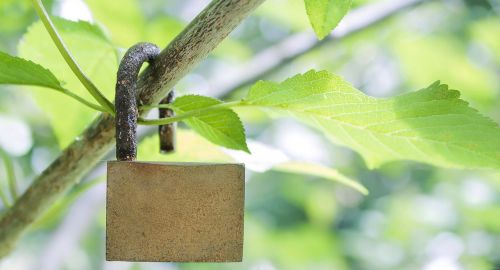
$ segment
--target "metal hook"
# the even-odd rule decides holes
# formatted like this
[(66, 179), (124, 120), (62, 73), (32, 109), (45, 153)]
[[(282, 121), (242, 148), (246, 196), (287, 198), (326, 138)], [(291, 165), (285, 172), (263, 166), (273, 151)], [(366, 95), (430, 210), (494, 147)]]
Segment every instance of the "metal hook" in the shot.
[(128, 49), (120, 63), (117, 75), (117, 80), (115, 92), (116, 122), (116, 154), (117, 160), (124, 161), (132, 161), (136, 159), (137, 151), (137, 120), (138, 116), (137, 99), (137, 86), (138, 74), (142, 65), (146, 61), (150, 63), (157, 57), (161, 50), (155, 45), (150, 43), (139, 43)]

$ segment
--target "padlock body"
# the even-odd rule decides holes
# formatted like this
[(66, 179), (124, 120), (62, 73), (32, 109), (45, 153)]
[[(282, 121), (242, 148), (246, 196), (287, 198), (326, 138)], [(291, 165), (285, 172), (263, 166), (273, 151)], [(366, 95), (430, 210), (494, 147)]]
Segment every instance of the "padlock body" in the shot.
[(113, 261), (209, 262), (235, 262), (242, 261), (243, 239), (244, 179), (244, 166), (240, 164), (165, 163), (155, 163), (128, 161), (109, 161), (107, 169), (106, 242), (106, 260)]

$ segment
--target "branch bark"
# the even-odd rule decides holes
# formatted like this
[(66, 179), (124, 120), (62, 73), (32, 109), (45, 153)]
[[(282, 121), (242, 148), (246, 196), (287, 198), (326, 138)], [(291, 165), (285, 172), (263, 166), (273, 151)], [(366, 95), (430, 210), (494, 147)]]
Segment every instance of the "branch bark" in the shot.
[[(101, 114), (73, 143), (64, 150), (61, 154), (34, 182), (0, 220), (0, 257), (4, 256), (10, 252), (17, 241), (27, 229), (43, 212), (52, 203), (63, 194), (70, 187), (76, 183), (108, 153), (114, 145), (115, 139), (114, 118), (107, 114)], [(157, 60), (142, 73), (138, 83), (141, 104), (157, 104), (181, 78), (195, 67), (197, 63), (205, 57), (252, 11), (265, 0), (214, 0), (190, 23), (182, 33), (163, 50)]]

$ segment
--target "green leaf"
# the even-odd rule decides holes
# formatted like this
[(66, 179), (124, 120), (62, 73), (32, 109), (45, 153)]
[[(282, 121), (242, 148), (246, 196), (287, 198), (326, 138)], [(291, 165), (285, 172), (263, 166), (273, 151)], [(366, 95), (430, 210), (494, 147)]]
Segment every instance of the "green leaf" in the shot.
[[(53, 21), (61, 36), (79, 65), (92, 81), (103, 93), (108, 99), (113, 100), (116, 80), (116, 71), (118, 67), (118, 60), (115, 49), (102, 33), (100, 29), (94, 25), (81, 21), (75, 22), (53, 17)], [(18, 45), (19, 56), (40, 64), (48, 68), (64, 83), (64, 87), (73, 93), (87, 100), (94, 100), (71, 71), (50, 38), (42, 23), (38, 21), (31, 26)], [(45, 112), (51, 121), (52, 127), (61, 147), (68, 145), (74, 138), (78, 136), (87, 125), (97, 114), (94, 110), (88, 108), (76, 101), (69, 99), (65, 96), (53, 91), (31, 91), (32, 94), (40, 108)]]
[(446, 167), (463, 168), (500, 168), (500, 128), (495, 122), (481, 115), (466, 102), (460, 99), (458, 91), (449, 90), (447, 86), (437, 82), (422, 90), (388, 99), (380, 99), (367, 96), (337, 76), (325, 71), (310, 71), (304, 74), (297, 75), (281, 83), (268, 82), (262, 81), (255, 84), (251, 89), (246, 100), (246, 104), (265, 107), (277, 111), (285, 112), (307, 124), (317, 128), (336, 143), (350, 147), (360, 153), (365, 159), (370, 167), (376, 167), (387, 162), (399, 160), (413, 160)]
[[(221, 107), (206, 112), (202, 114), (198, 114), (185, 120), (183, 120), (188, 126), (211, 142), (231, 149), (241, 150), (249, 152), (246, 142), (245, 131), (243, 125), (238, 116), (232, 109)], [(186, 95), (176, 99), (172, 105), (175, 112), (179, 114), (181, 113), (194, 112), (218, 105), (224, 104), (221, 101), (208, 97), (196, 95)]]
[(323, 39), (325, 37), (337, 26), (340, 21), (346, 14), (351, 6), (352, 0), (305, 0), (305, 4), (308, 17), (311, 24), (316, 34), (319, 39)]
[(17, 57), (11, 56), (3, 52), (0, 52), (0, 84), (30, 85), (35, 86), (40, 86), (50, 88), (57, 90), (63, 90), (63, 89), (58, 79), (47, 69), (33, 62)]

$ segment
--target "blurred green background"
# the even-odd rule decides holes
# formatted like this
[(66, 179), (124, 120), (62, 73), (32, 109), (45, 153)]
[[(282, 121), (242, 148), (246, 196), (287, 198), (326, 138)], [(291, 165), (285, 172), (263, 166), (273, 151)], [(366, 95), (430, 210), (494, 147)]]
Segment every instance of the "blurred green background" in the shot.
[[(0, 270), (117, 269), (242, 269), (263, 270), (286, 269), (421, 269), (429, 270), (500, 269), (500, 172), (490, 171), (450, 170), (412, 162), (395, 162), (370, 171), (359, 155), (345, 148), (332, 145), (320, 134), (289, 119), (274, 119), (262, 113), (243, 109), (238, 111), (243, 120), (255, 151), (253, 157), (215, 147), (189, 131), (179, 130), (179, 152), (168, 159), (216, 161), (230, 159), (247, 162), (244, 263), (194, 264), (104, 262), (105, 204), (105, 161), (50, 209), (42, 219), (35, 223), (10, 256), (0, 261)], [(330, 41), (269, 73), (264, 78), (279, 81), (312, 68), (329, 70), (344, 77), (355, 86), (371, 96), (386, 97), (417, 90), (439, 80), (461, 91), (463, 98), (484, 114), (500, 123), (500, 2), (496, 0), (447, 0), (443, 1), (426, 1), (409, 9), (402, 10), (390, 18), (338, 41)], [(177, 1), (161, 0), (52, 0), (43, 2), (52, 15), (72, 20), (89, 20), (97, 24), (109, 43), (77, 29), (60, 29), (70, 49), (88, 74), (108, 95), (112, 95), (118, 59), (125, 49), (139, 41), (151, 41), (163, 48), (209, 2), (198, 0)], [(2, 86), (0, 90), (0, 145), (12, 159), (19, 189), (25, 190), (34, 178), (56, 158), (61, 149), (74, 139), (97, 114), (62, 95), (43, 89)], [(233, 32), (227, 40), (177, 86), (177, 92), (221, 96), (221, 89), (239, 78), (229, 76), (267, 48), (302, 33), (312, 34), (302, 0), (268, 0)], [(72, 89), (83, 94), (83, 90), (57, 53), (40, 24), (29, 0), (1, 0), (0, 5), (0, 50), (32, 59), (48, 67)], [(276, 160), (310, 162), (337, 169), (365, 185), (371, 193), (365, 196), (350, 188), (311, 174), (295, 174), (271, 168)], [(156, 139), (149, 128), (140, 132), (146, 138), (140, 147), (140, 159), (156, 159)], [(0, 189), (7, 191), (6, 170), (2, 163), (0, 167)], [(352, 9), (372, 7), (380, 2), (357, 0)], [(240, 97), (249, 88), (243, 87), (228, 94), (228, 99)], [(370, 14), (356, 17), (351, 23), (364, 20)], [(3, 212), (7, 206), (0, 204)]]

